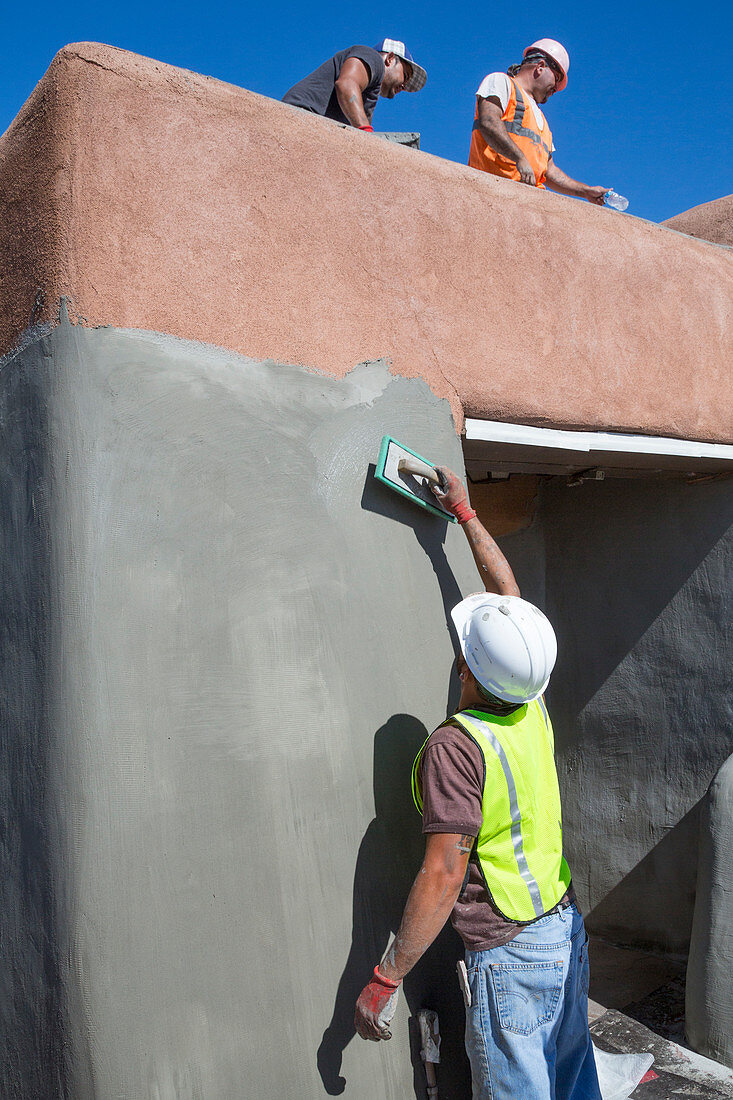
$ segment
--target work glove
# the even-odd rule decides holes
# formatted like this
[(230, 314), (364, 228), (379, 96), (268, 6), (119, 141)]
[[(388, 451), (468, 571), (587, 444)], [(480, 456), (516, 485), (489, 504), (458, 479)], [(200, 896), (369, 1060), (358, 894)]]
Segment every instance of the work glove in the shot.
[(362, 1038), (374, 1041), (387, 1040), (392, 1037), (389, 1027), (396, 1010), (401, 981), (395, 981), (382, 975), (377, 965), (372, 979), (363, 989), (357, 1001), (355, 1016), (355, 1028)]
[(463, 483), (458, 476), (446, 467), (442, 466), (434, 467), (442, 480), (440, 486), (431, 485), (431, 489), (442, 507), (453, 514), (458, 520), (462, 524), (475, 517), (477, 513), (470, 506)]

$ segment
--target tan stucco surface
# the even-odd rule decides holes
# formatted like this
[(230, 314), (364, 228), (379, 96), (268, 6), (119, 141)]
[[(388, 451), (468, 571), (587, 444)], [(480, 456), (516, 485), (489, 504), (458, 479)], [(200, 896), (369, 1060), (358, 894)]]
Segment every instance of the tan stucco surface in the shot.
[(61, 294), (69, 297), (72, 321), (157, 330), (339, 375), (365, 360), (387, 357), (399, 375), (422, 377), (462, 415), (571, 427), (610, 428), (719, 441), (733, 440), (733, 407), (722, 400), (732, 356), (733, 254), (614, 212), (483, 175), (467, 167), (395, 146), (236, 87), (104, 46), (83, 43), (63, 49), (0, 143), (0, 240), (5, 304), (0, 317), (0, 348), (10, 347), (31, 319), (54, 320)]
[(690, 209), (667, 220), (663, 224), (677, 231), (702, 239), (724, 245), (733, 246), (733, 195), (728, 195)]

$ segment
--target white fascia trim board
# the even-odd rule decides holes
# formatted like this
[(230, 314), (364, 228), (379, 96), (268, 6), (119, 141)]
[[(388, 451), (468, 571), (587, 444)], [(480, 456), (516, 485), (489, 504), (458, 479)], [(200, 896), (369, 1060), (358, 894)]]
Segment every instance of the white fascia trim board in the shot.
[(581, 453), (604, 452), (614, 452), (622, 454), (644, 454), (702, 458), (733, 462), (733, 445), (706, 443), (672, 438), (616, 433), (570, 431), (467, 418), (465, 422), (467, 440), (491, 441), (543, 449), (558, 449)]

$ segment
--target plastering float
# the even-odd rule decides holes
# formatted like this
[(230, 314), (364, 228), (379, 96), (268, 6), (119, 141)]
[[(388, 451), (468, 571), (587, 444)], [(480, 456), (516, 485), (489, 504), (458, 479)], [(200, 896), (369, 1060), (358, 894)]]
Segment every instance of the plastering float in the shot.
[(449, 522), (457, 522), (456, 518), (439, 504), (430, 487), (431, 484), (440, 485), (441, 479), (433, 464), (415, 452), (401, 444), (386, 434), (382, 440), (374, 476), (384, 484), (421, 507)]

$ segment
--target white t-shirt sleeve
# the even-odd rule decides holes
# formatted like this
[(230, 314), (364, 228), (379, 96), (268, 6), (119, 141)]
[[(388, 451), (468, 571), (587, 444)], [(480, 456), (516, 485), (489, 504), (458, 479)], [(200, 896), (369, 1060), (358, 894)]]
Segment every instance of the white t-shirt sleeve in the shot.
[[(497, 72), (488, 75), (484, 78), (476, 92), (477, 97), (483, 98), (496, 97), (501, 103), (502, 111), (506, 111), (511, 94), (511, 82), (508, 74)], [(535, 115), (537, 125), (541, 127), (543, 117), (537, 105), (530, 99)], [(553, 142), (552, 150), (554, 154), (555, 146)]]
[(481, 83), (476, 93), (477, 97), (483, 98), (496, 97), (500, 102), (502, 107), (502, 111), (505, 111), (508, 105), (511, 93), (511, 85), (510, 78), (504, 73), (497, 72), (487, 75)]

